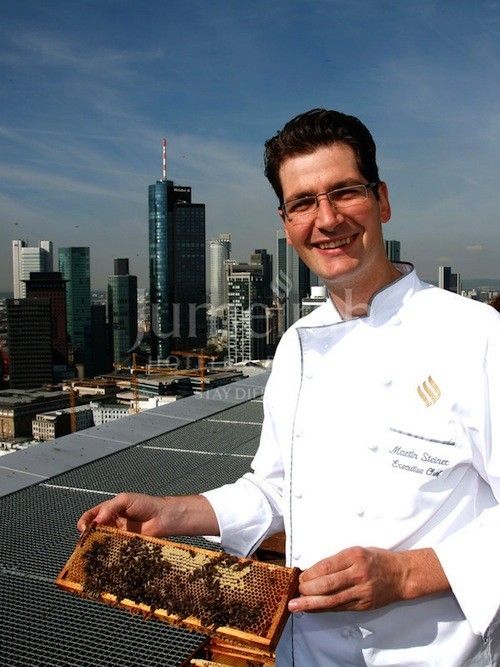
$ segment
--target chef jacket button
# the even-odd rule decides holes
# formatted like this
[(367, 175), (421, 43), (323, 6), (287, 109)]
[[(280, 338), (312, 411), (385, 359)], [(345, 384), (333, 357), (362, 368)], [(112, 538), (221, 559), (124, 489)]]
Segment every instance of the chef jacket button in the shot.
[(294, 495), (295, 498), (300, 500), (302, 497), (302, 492), (300, 491), (296, 491), (295, 490)]
[(295, 431), (295, 436), (296, 438), (300, 438), (302, 435), (303, 431), (299, 429)]
[(312, 379), (313, 375), (314, 375), (312, 370), (307, 370), (304, 374), (305, 378), (308, 379)]
[(379, 445), (376, 443), (372, 443), (368, 444), (368, 449), (373, 452), (377, 452), (379, 448)]
[(356, 510), (356, 514), (361, 518), (364, 517), (365, 513), (365, 509), (363, 508), (359, 508)]
[(386, 387), (390, 387), (392, 384), (392, 379), (390, 378), (385, 378), (382, 380), (382, 384)]
[(300, 558), (301, 554), (300, 552), (295, 552), (293, 555), (293, 560), (297, 562)]

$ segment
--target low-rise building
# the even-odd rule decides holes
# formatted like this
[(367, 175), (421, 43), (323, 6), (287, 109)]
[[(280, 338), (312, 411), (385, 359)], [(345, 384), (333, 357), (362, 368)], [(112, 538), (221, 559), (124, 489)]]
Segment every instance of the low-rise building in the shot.
[(36, 389), (7, 389), (0, 391), (0, 438), (7, 440), (23, 437), (31, 438), (32, 432), (32, 421), (38, 413), (67, 408), (69, 404), (69, 398), (68, 393), (61, 391), (48, 391)]
[(93, 415), (94, 423), (96, 426), (122, 418), (132, 413), (131, 408), (127, 405), (118, 403), (104, 402), (103, 403), (92, 401), (90, 405)]
[(35, 418), (32, 422), (32, 430), (33, 438), (37, 441), (45, 441), (68, 434), (72, 431), (71, 414), (75, 414), (74, 427), (75, 431), (79, 431), (94, 426), (93, 413), (90, 405), (81, 405), (74, 408), (69, 408), (37, 414)]
[(96, 379), (84, 380), (72, 378), (63, 382), (63, 388), (67, 390), (71, 389), (81, 397), (86, 396), (114, 396), (120, 390), (117, 385), (116, 381), (108, 379)]

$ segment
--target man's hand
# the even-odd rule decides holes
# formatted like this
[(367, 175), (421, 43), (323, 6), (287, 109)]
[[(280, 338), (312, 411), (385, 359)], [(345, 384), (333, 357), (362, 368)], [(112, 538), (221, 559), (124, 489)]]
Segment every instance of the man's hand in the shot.
[(83, 532), (88, 524), (94, 521), (98, 524), (105, 524), (129, 531), (147, 535), (161, 537), (171, 535), (219, 535), (219, 529), (217, 520), (210, 504), (204, 496), (191, 496), (163, 497), (134, 493), (122, 493), (86, 511), (80, 518), (77, 524), (78, 530)]
[(363, 611), (378, 608), (400, 600), (408, 600), (430, 594), (449, 590), (449, 584), (437, 557), (432, 549), (425, 549), (397, 552), (375, 548), (351, 547), (317, 563), (300, 575), (299, 582), (300, 597), (290, 601), (289, 606), (290, 611)]

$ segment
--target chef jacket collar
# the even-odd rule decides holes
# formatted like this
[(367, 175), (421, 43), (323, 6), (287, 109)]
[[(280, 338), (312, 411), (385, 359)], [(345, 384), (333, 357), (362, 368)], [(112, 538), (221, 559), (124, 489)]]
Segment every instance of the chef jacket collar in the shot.
[[(355, 320), (364, 320), (366, 324), (377, 325), (393, 320), (394, 324), (399, 318), (399, 310), (415, 291), (422, 289), (422, 285), (412, 264), (407, 262), (393, 262), (402, 275), (375, 292), (369, 300), (367, 314), (347, 320), (342, 318), (331, 298), (328, 298), (324, 306), (316, 311), (319, 319), (314, 323), (315, 318), (311, 316), (310, 326), (314, 327), (351, 322)], [(306, 326), (298, 328), (311, 328)]]

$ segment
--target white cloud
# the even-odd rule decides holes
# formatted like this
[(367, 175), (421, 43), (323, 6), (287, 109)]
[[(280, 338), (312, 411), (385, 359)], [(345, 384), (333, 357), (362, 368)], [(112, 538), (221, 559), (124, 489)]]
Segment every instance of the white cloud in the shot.
[(135, 69), (137, 64), (161, 59), (163, 51), (159, 48), (141, 51), (95, 48), (91, 50), (78, 49), (74, 42), (65, 39), (52, 33), (24, 28), (16, 32), (4, 31), (4, 40), (14, 48), (15, 53), (3, 54), (10, 57), (11, 64), (16, 64), (15, 55), (19, 65), (34, 62), (38, 68), (40, 65), (63, 66), (85, 73), (99, 76), (101, 78), (107, 76), (126, 77)]
[(473, 244), (475, 245), (470, 245), (466, 246), (465, 250), (469, 253), (472, 254), (477, 254), (481, 253), (484, 249), (484, 246), (481, 244)]

